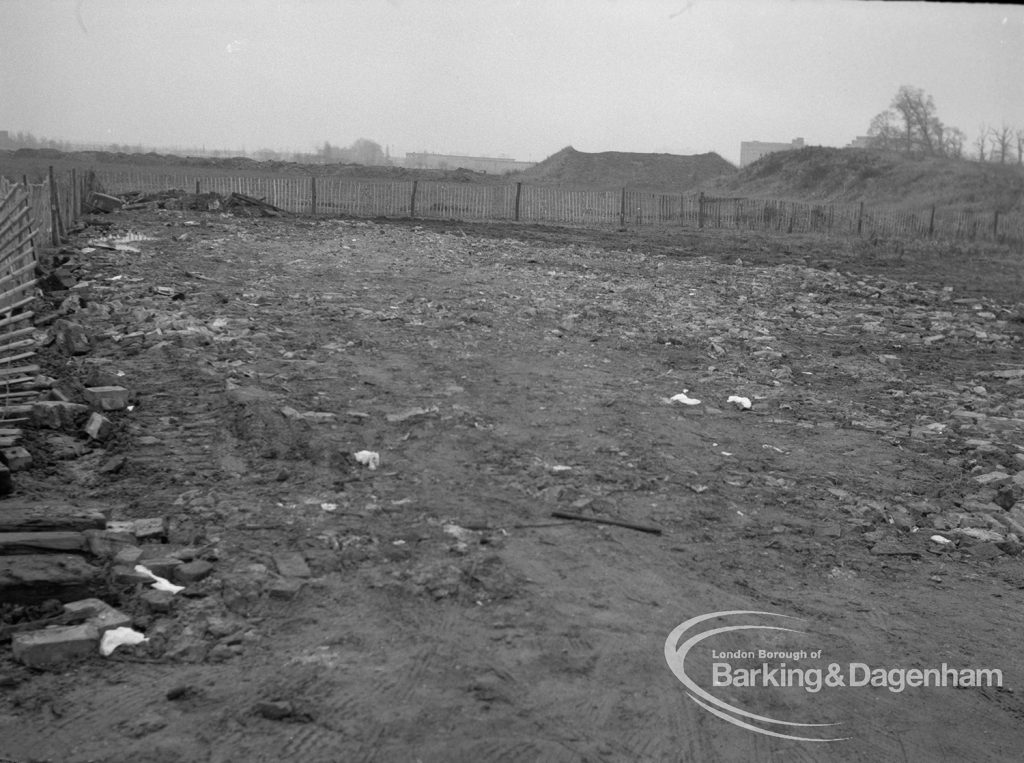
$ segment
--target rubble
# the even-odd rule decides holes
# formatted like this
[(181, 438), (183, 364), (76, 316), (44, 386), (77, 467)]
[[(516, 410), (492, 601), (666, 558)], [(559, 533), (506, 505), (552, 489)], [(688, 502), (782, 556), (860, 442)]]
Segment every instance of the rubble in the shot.
[(83, 624), (72, 626), (57, 626), (15, 635), (12, 640), (12, 652), (14, 659), (32, 668), (45, 669), (63, 666), (68, 662), (88, 658), (97, 652), (101, 632), (92, 624)]

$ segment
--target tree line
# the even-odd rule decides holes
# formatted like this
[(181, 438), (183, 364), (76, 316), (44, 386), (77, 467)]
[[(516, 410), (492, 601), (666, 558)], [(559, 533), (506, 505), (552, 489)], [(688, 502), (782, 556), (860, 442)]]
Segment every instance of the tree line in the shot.
[[(875, 116), (871, 121), (868, 133), (871, 147), (895, 151), (914, 156), (937, 156), (961, 159), (972, 158), (985, 162), (1024, 164), (1024, 128), (1014, 128), (1003, 124), (998, 127), (982, 124), (975, 139), (968, 145), (968, 135), (958, 128), (946, 125), (939, 119), (933, 98), (921, 88), (905, 85), (900, 87), (889, 108)], [(974, 148), (973, 154), (968, 154), (968, 148)]]

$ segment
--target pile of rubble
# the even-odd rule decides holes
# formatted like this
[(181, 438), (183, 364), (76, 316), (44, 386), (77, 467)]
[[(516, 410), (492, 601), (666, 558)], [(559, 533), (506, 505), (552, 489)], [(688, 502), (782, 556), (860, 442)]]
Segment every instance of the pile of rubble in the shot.
[(290, 214), (264, 200), (236, 192), (224, 196), (216, 192), (191, 193), (178, 189), (155, 192), (128, 192), (114, 196), (98, 192), (92, 193), (85, 203), (92, 212), (107, 213), (121, 209), (129, 211), (136, 210), (185, 210), (209, 212), (224, 211), (238, 216), (251, 217), (278, 217)]

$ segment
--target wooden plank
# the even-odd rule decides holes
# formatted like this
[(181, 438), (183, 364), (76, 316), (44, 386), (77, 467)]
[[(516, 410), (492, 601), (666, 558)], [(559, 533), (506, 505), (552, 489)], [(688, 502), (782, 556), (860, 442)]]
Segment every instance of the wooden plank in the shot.
[(72, 601), (91, 596), (102, 583), (102, 571), (88, 563), (82, 556), (71, 554), (27, 554), (0, 557), (0, 602), (21, 604), (34, 604), (55, 598), (63, 602)]
[(0, 378), (15, 375), (23, 375), (38, 374), (40, 370), (39, 365), (28, 365), (12, 368), (0, 368)]
[(32, 502), (21, 500), (0, 500), (0, 533), (50, 532), (63, 531), (81, 531), (89, 529), (106, 529), (106, 515), (97, 507), (78, 507), (58, 502)]
[(15, 554), (38, 553), (69, 552), (85, 551), (87, 547), (85, 536), (81, 532), (69, 531), (42, 531), (40, 532), (0, 532), (0, 556)]

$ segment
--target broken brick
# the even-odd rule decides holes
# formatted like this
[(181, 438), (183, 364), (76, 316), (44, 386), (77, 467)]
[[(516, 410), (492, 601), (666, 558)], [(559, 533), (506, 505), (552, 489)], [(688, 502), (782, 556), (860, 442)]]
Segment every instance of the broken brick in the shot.
[(0, 450), (0, 458), (11, 472), (17, 472), (28, 468), (32, 462), (32, 457), (28, 450), (23, 447), (17, 446)]
[(90, 553), (96, 556), (107, 558), (114, 558), (123, 548), (135, 546), (135, 539), (130, 534), (105, 530), (85, 530), (84, 533)]
[(111, 422), (104, 416), (96, 412), (92, 412), (84, 428), (85, 433), (91, 438), (98, 441), (106, 440), (112, 432), (113, 426)]
[(187, 585), (201, 580), (209, 576), (212, 572), (214, 568), (212, 564), (208, 562), (200, 560), (184, 563), (174, 569), (174, 580), (180, 584)]
[(168, 591), (151, 589), (142, 594), (141, 598), (144, 604), (151, 613), (167, 613), (171, 610), (174, 599), (174, 594)]
[(12, 640), (12, 652), (15, 659), (31, 668), (52, 668), (68, 662), (85, 658), (97, 652), (100, 635), (99, 631), (94, 625), (88, 624), (50, 627), (40, 630), (15, 634)]
[(38, 401), (32, 404), (32, 413), (33, 421), (39, 426), (52, 429), (71, 429), (76, 427), (76, 422), (86, 414), (89, 410), (88, 406), (76, 403), (71, 403), (63, 401)]
[(97, 598), (91, 598), (64, 604), (64, 611), (69, 614), (80, 613), (87, 615), (86, 624), (93, 625), (101, 634), (108, 630), (120, 627), (130, 627), (132, 623), (131, 617)]
[(311, 572), (303, 555), (298, 552), (283, 552), (274, 555), (274, 561), (280, 575), (287, 578), (310, 578)]
[(97, 410), (104, 411), (111, 411), (122, 410), (127, 407), (129, 399), (129, 392), (126, 388), (119, 386), (103, 386), (99, 387), (88, 387), (82, 392), (87, 403)]

